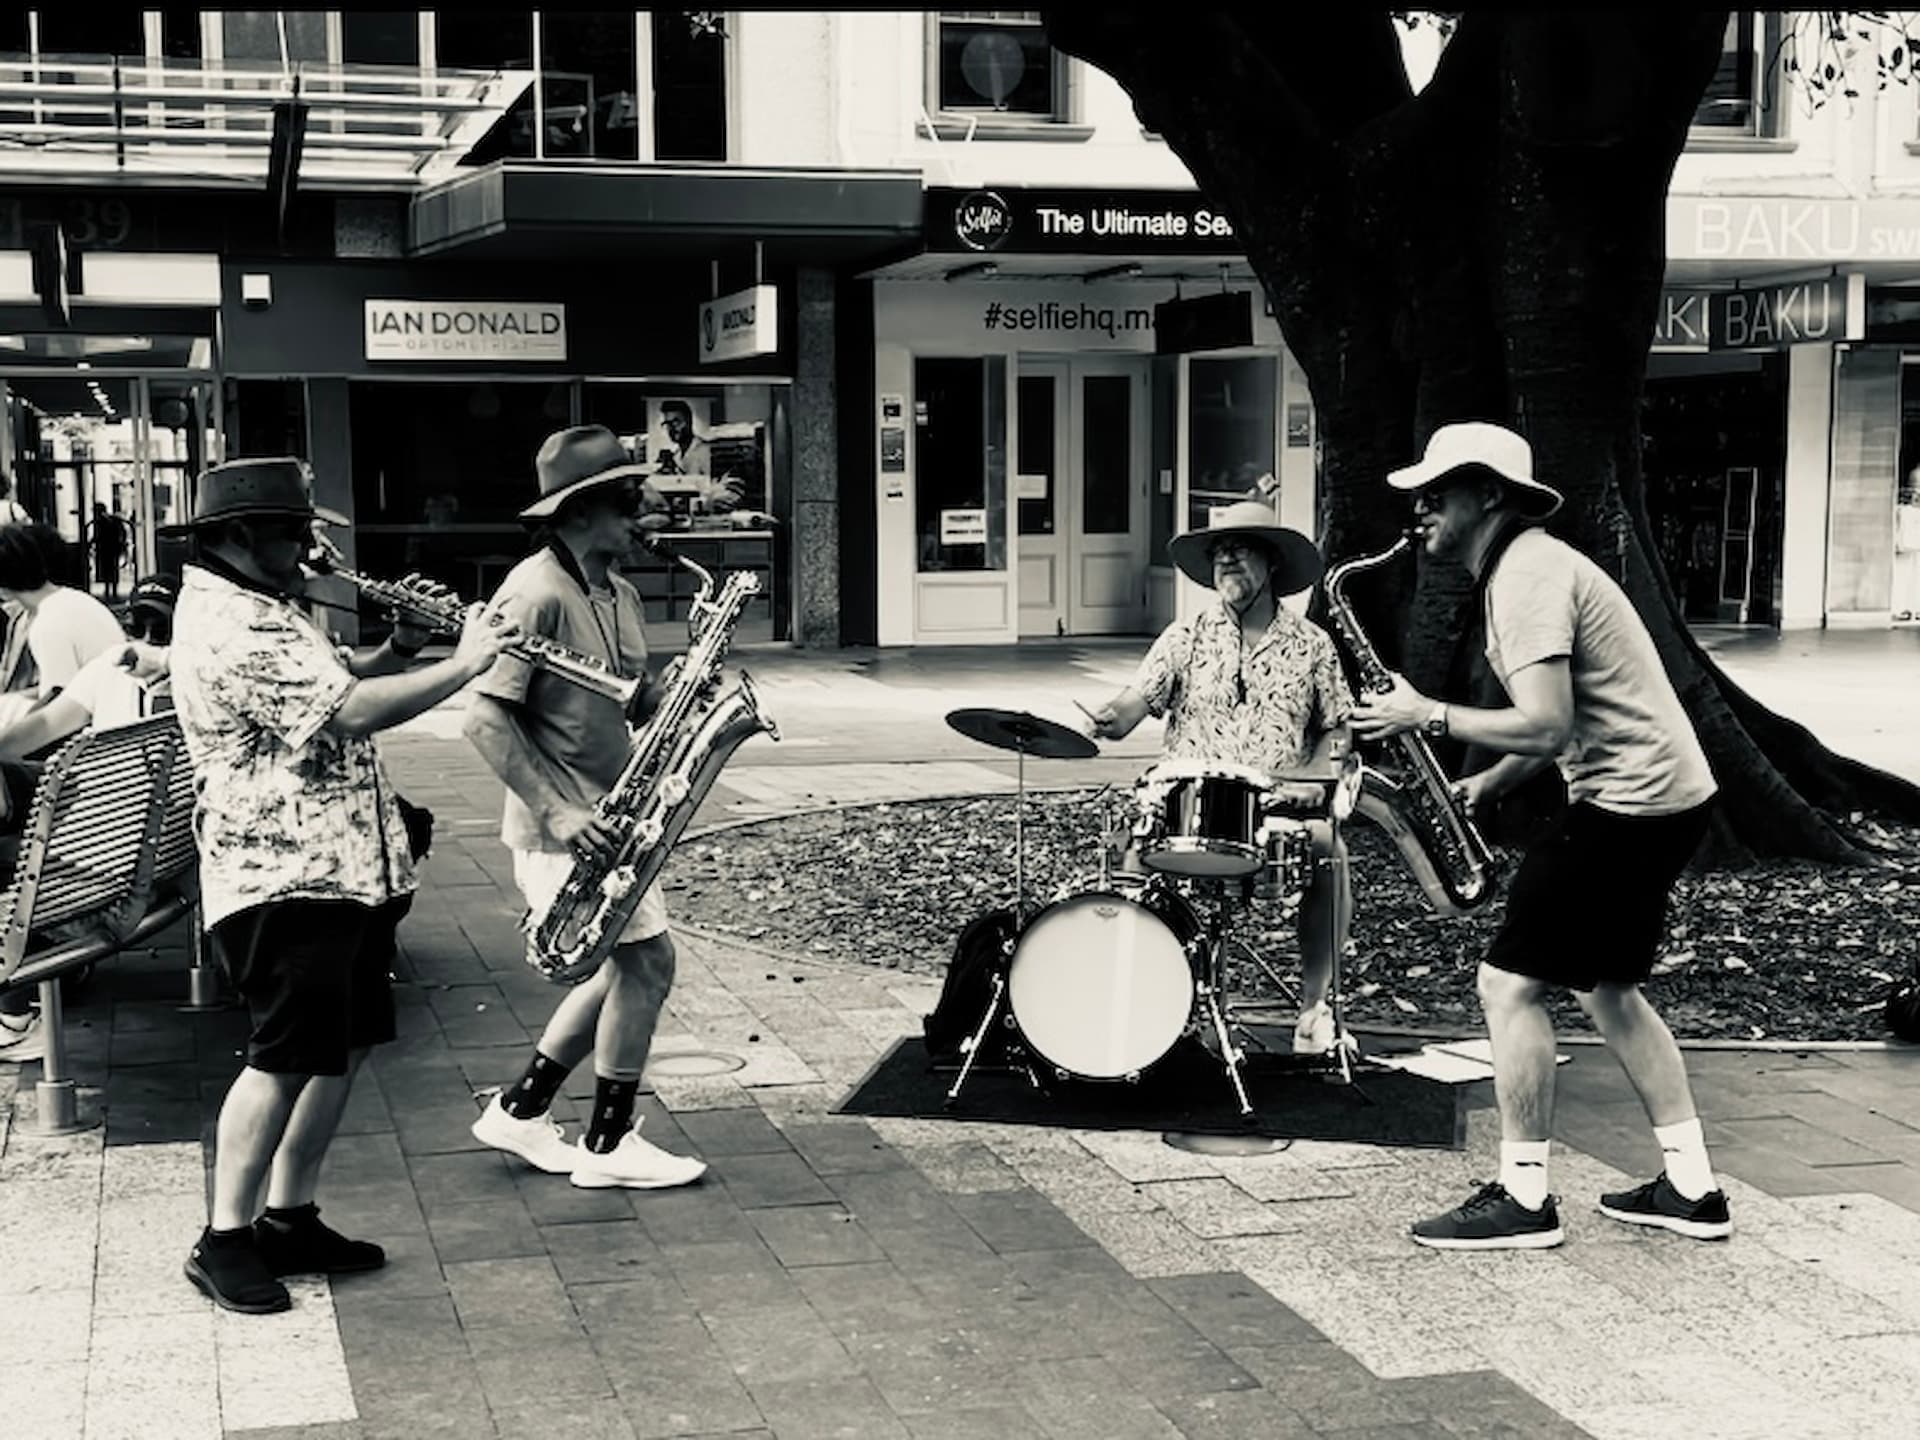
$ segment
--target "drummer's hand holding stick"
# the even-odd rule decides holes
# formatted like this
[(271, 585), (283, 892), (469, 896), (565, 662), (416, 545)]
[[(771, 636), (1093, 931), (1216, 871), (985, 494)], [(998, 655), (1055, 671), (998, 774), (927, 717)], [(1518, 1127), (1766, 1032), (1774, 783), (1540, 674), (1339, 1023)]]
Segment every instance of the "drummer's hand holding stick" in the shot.
[(1129, 735), (1147, 715), (1148, 709), (1145, 700), (1130, 687), (1096, 710), (1090, 710), (1078, 701), (1073, 702), (1088, 719), (1092, 735), (1097, 738), (1117, 740)]

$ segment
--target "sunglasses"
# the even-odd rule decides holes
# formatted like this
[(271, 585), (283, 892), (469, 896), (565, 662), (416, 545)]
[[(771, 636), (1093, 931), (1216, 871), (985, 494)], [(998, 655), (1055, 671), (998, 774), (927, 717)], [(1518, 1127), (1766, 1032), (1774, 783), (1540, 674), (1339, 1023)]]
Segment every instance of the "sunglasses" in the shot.
[(171, 615), (137, 610), (130, 613), (125, 623), (125, 628), (130, 638), (155, 643), (166, 643), (170, 641), (172, 624)]
[(1252, 542), (1241, 540), (1223, 540), (1210, 545), (1207, 553), (1212, 562), (1217, 563), (1224, 559), (1236, 559), (1259, 553), (1262, 548)]

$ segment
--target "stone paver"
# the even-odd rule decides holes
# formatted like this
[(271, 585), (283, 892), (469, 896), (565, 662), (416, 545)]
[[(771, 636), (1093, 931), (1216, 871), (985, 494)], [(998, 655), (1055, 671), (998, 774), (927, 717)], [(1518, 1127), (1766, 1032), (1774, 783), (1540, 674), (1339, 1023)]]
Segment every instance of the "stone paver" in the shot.
[[(177, 1264), (203, 1215), (206, 1130), (245, 1037), (237, 1014), (182, 1015), (179, 937), (105, 967), (71, 1013), (75, 1066), (106, 1099), (108, 1126), (69, 1140), (35, 1139), (0, 1104), (0, 1288), (34, 1370), (9, 1412), (13, 1432), (38, 1437), (371, 1437), (1018, 1436), (1836, 1436), (1906, 1432), (1920, 1363), (1920, 1095), (1912, 1053), (1699, 1054), (1693, 1071), (1741, 1231), (1713, 1247), (1609, 1225), (1591, 1197), (1656, 1163), (1632, 1093), (1603, 1053), (1582, 1047), (1564, 1070), (1555, 1174), (1572, 1240), (1548, 1254), (1432, 1255), (1405, 1243), (1405, 1220), (1452, 1201), (1493, 1166), (1491, 1113), (1475, 1109), (1461, 1154), (1310, 1142), (1253, 1158), (1196, 1156), (1150, 1135), (833, 1115), (837, 1098), (934, 1000), (931, 982), (770, 958), (687, 936), (643, 1114), (651, 1137), (710, 1159), (710, 1180), (685, 1193), (583, 1192), (474, 1145), (472, 1092), (510, 1079), (559, 995), (519, 961), (508, 866), (494, 833), (494, 789), (444, 714), (389, 742), (396, 779), (440, 816), (430, 883), (402, 936), (400, 1041), (378, 1052), (356, 1092), (322, 1192), (329, 1220), (387, 1244), (392, 1263), (376, 1276), (298, 1283), (295, 1311), (266, 1319), (217, 1315), (179, 1277)], [(971, 673), (854, 659), (828, 673), (776, 662), (765, 688), (793, 710), (795, 739), (854, 704), (873, 714), (845, 744), (742, 751), (737, 788), (717, 785), (707, 819), (790, 808), (831, 788), (818, 763), (859, 756), (873, 797), (1005, 784), (1006, 767), (955, 737), (924, 741), (963, 681), (969, 703), (1038, 702), (1060, 681), (1036, 661)], [(1131, 649), (1069, 646), (1068, 690), (1100, 694), (1131, 670)], [(709, 1049), (747, 1061), (726, 1075), (687, 1074), (673, 1061)], [(575, 1124), (591, 1078), (574, 1076), (556, 1112)]]

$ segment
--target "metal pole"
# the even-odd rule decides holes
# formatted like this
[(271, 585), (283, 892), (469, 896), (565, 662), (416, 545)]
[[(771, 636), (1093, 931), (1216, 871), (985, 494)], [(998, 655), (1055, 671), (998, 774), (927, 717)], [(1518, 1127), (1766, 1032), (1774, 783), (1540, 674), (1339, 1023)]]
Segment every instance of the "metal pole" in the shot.
[(43, 1041), (42, 1077), (36, 1088), (36, 1112), (32, 1132), (44, 1136), (64, 1135), (88, 1129), (100, 1122), (97, 1114), (86, 1120), (81, 1119), (78, 1093), (73, 1079), (68, 1073), (60, 976), (40, 982), (41, 1026)]
[(182, 1013), (200, 1013), (223, 1009), (218, 971), (206, 961), (204, 934), (202, 929), (200, 907), (197, 901), (189, 914), (189, 944), (190, 966), (188, 973), (188, 1000), (179, 1008)]

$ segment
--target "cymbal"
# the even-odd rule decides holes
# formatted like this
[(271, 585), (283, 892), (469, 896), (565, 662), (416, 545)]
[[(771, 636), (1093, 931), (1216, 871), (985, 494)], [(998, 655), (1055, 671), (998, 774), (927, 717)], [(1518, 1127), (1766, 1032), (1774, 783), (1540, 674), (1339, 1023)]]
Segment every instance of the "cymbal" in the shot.
[(945, 718), (950, 727), (966, 737), (1001, 749), (1019, 751), (1036, 758), (1055, 759), (1090, 758), (1098, 753), (1098, 748), (1092, 740), (1075, 730), (1029, 713), (983, 708), (965, 708), (949, 712)]

